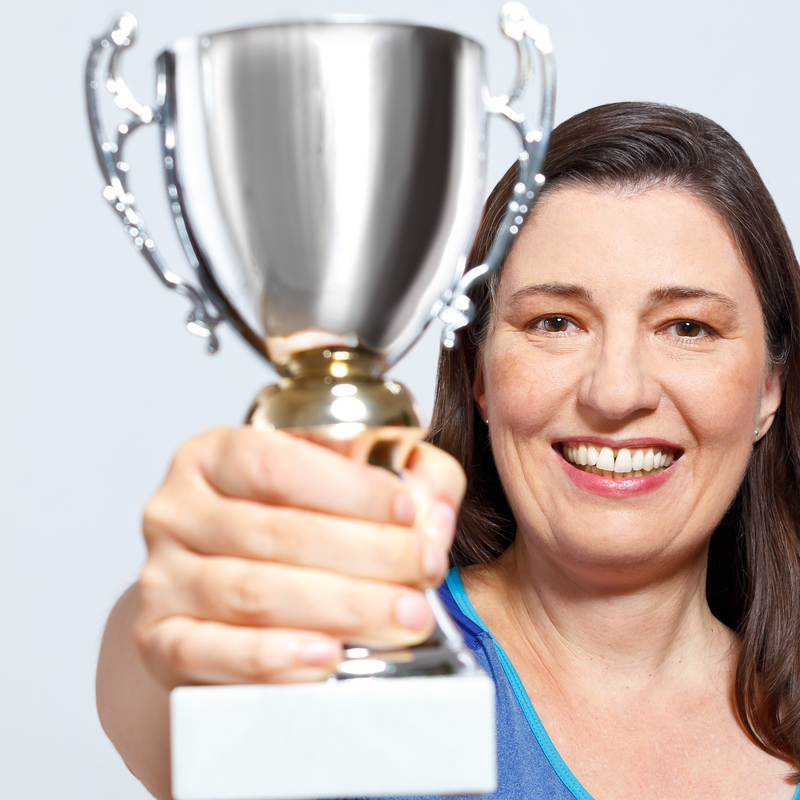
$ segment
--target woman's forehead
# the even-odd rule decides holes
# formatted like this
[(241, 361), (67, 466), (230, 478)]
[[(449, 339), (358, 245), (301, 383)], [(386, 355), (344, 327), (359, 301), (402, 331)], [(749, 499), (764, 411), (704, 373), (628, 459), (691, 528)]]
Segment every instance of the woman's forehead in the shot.
[(544, 199), (523, 229), (508, 258), (501, 282), (500, 295), (508, 298), (526, 284), (559, 283), (582, 287), (594, 296), (648, 295), (663, 286), (696, 286), (714, 292), (739, 296), (756, 294), (751, 277), (729, 228), (709, 204), (685, 189), (659, 186), (641, 191), (579, 187), (559, 188)]

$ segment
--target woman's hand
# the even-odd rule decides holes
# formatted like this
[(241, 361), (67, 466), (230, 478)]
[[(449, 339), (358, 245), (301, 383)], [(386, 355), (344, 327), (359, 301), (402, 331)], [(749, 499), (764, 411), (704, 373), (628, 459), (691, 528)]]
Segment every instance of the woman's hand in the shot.
[(436, 448), (423, 444), (414, 452), (404, 481), (386, 470), (362, 464), (288, 434), (243, 428), (214, 430), (181, 447), (163, 484), (146, 509), (144, 527), (149, 556), (141, 575), (136, 638), (144, 662), (166, 687), (190, 683), (295, 682), (321, 679), (336, 666), (343, 644), (406, 645), (422, 642), (433, 630), (433, 617), (421, 590), (439, 583), (444, 576), (458, 508), (464, 489), (464, 475), (455, 460)]

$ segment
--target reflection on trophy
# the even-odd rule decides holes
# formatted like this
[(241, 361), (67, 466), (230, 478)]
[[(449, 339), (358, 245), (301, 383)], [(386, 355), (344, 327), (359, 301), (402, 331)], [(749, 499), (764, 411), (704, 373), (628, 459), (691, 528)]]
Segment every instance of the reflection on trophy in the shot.
[[(87, 105), (97, 155), (106, 183), (103, 195), (119, 214), (131, 239), (163, 282), (189, 299), (188, 330), (205, 338), (209, 352), (217, 350), (216, 325), (225, 319), (276, 368), (282, 379), (257, 395), (246, 420), (261, 429), (281, 428), (370, 463), (399, 471), (425, 431), (411, 393), (384, 375), (436, 317), (444, 322), (443, 345), (457, 346), (457, 331), (472, 319), (467, 289), (499, 267), (539, 187), (554, 102), (554, 76), (548, 32), (517, 2), (502, 8), (501, 29), (517, 46), (520, 58), (516, 82), (508, 97), (491, 98), (486, 88), (483, 47), (471, 39), (443, 29), (341, 18), (333, 21), (263, 25), (180, 39), (158, 57), (157, 108), (140, 105), (127, 88), (120, 70), (121, 55), (136, 39), (136, 20), (126, 13), (92, 43), (86, 73)], [(181, 687), (172, 694), (173, 793), (178, 800), (212, 800), (489, 792), (495, 787), (494, 684), (478, 667), (433, 590), (427, 593), (439, 625), (430, 639), (418, 647), (389, 651), (349, 646), (334, 678), (315, 686)], [(199, 285), (181, 279), (166, 267), (131, 194), (123, 148), (133, 130), (156, 120), (161, 127), (167, 191), (180, 238)], [(483, 192), (487, 119), (492, 113), (507, 118), (520, 134), (519, 180), (487, 262), (463, 274), (467, 254), (477, 226)], [(130, 117), (107, 137), (98, 112), (102, 86)], [(510, 105), (533, 81), (535, 63), (540, 81), (538, 118), (531, 120)]]

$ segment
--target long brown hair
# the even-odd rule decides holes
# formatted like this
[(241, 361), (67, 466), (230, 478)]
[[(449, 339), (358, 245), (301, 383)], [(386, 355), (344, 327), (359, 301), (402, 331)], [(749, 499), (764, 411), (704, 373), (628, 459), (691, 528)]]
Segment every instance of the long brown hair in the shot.
[[(800, 768), (800, 348), (800, 271), (788, 234), (768, 190), (744, 150), (724, 129), (702, 116), (676, 108), (644, 103), (617, 103), (591, 109), (568, 120), (554, 130), (544, 172), (547, 181), (538, 199), (564, 186), (646, 189), (651, 186), (671, 186), (690, 191), (714, 208), (728, 226), (753, 277), (762, 308), (769, 361), (782, 369), (783, 401), (767, 434), (755, 445), (739, 491), (711, 538), (706, 595), (713, 613), (740, 634), (741, 646), (735, 681), (736, 709), (749, 736), (766, 751)], [(468, 488), (452, 553), (454, 565), (486, 564), (497, 558), (515, 538), (516, 524), (497, 474), (485, 424), (473, 403), (472, 388), (476, 362), (490, 322), (493, 299), (501, 273), (470, 293), (477, 312), (458, 349), (442, 351), (430, 440), (456, 457), (467, 472)], [(512, 193), (517, 171), (513, 167), (494, 189), (488, 201), (468, 266), (483, 263)]]

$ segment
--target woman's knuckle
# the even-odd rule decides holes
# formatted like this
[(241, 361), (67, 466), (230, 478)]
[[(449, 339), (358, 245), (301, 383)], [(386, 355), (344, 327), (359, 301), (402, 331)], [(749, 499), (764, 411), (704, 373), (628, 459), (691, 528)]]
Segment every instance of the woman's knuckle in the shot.
[(341, 626), (343, 630), (356, 632), (373, 628), (374, 623), (373, 616), (377, 605), (358, 593), (350, 593), (343, 598), (341, 606)]
[(272, 608), (272, 593), (269, 589), (269, 584), (259, 572), (254, 570), (247, 570), (228, 586), (224, 596), (224, 604), (238, 617), (249, 620), (270, 619)]
[(209, 432), (181, 444), (176, 451), (167, 474), (167, 482), (186, 474), (200, 471), (204, 456), (210, 449), (214, 447), (219, 437), (215, 432)]
[(268, 643), (264, 641), (262, 637), (254, 636), (247, 640), (242, 646), (237, 659), (237, 665), (244, 679), (254, 682), (263, 682), (268, 679), (271, 671), (270, 664), (272, 655)]
[(279, 452), (279, 443), (273, 434), (266, 432), (262, 432), (253, 446), (242, 448), (239, 454), (240, 463), (245, 477), (252, 485), (253, 492), (260, 497), (272, 496), (281, 485), (284, 460)]
[(134, 626), (134, 636), (137, 647), (143, 661), (150, 666), (160, 670), (164, 668), (172, 670), (175, 664), (175, 647), (186, 646), (181, 644), (181, 638), (170, 634), (169, 625), (161, 622), (154, 625), (145, 623), (141, 620)]
[(140, 597), (141, 604), (146, 607), (152, 604), (156, 599), (162, 595), (164, 590), (168, 584), (168, 577), (164, 569), (153, 561), (149, 559), (142, 569), (138, 580)]
[(196, 659), (193, 654), (193, 650), (187, 636), (166, 633), (161, 636), (157, 646), (162, 661), (173, 671), (179, 674), (190, 674), (194, 668)]
[(156, 493), (146, 506), (143, 515), (143, 523), (142, 528), (145, 542), (149, 548), (153, 547), (156, 543), (164, 538), (172, 538), (179, 527), (185, 514), (184, 510), (180, 509), (167, 492), (163, 490)]
[(256, 461), (255, 472), (257, 483), (260, 493), (274, 502), (280, 504), (290, 504), (296, 485), (296, 478), (290, 460), (285, 457), (281, 458), (277, 456), (274, 449), (264, 451)]

